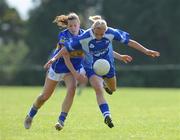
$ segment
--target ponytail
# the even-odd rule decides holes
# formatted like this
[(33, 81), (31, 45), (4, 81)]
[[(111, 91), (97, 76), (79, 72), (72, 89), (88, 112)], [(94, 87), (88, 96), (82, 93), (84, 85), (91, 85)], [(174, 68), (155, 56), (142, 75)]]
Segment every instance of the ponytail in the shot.
[(68, 20), (77, 20), (79, 23), (80, 25), (80, 20), (77, 14), (75, 13), (69, 13), (68, 15), (64, 15), (56, 16), (53, 22), (54, 23), (58, 24), (57, 25), (57, 26), (64, 27), (64, 28), (67, 27), (68, 23)]
[(67, 27), (68, 23), (68, 16), (64, 15), (59, 15), (61, 16), (56, 16), (56, 17), (53, 22), (54, 24), (55, 22), (58, 26), (63, 27)]
[(96, 16), (90, 16), (89, 19), (90, 20), (93, 22), (96, 22), (94, 21), (99, 20), (103, 18), (99, 15), (94, 15)]
[(102, 29), (107, 30), (107, 24), (105, 20), (104, 19), (103, 20), (101, 16), (97, 15), (93, 16), (90, 16), (89, 19), (89, 21), (90, 19), (93, 23), (91, 27), (93, 29), (98, 28)]

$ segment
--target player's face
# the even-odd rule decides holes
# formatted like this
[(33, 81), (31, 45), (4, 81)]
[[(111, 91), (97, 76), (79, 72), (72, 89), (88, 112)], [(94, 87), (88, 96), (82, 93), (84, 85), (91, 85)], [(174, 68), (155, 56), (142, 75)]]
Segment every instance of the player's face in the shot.
[(105, 30), (101, 28), (95, 28), (93, 31), (95, 36), (97, 40), (101, 40), (105, 32)]
[(75, 20), (68, 20), (68, 26), (67, 27), (71, 34), (72, 33), (74, 35), (78, 35), (80, 29), (80, 25), (78, 21), (79, 20), (73, 19)]

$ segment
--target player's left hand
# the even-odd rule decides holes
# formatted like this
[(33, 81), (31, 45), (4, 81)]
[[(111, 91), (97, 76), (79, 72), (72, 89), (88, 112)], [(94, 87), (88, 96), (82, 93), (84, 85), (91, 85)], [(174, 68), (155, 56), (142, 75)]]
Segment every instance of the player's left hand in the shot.
[(49, 69), (52, 64), (54, 63), (55, 59), (53, 58), (51, 59), (44, 65), (44, 69)]
[(84, 74), (77, 73), (74, 75), (75, 79), (80, 83), (78, 84), (86, 84), (88, 80), (86, 76)]
[(124, 63), (128, 63), (132, 61), (133, 59), (131, 56), (127, 55), (121, 55), (121, 59)]
[(160, 55), (161, 54), (157, 51), (149, 50), (150, 49), (146, 50), (145, 54), (146, 52), (146, 55), (150, 56), (154, 58), (155, 57), (159, 57)]

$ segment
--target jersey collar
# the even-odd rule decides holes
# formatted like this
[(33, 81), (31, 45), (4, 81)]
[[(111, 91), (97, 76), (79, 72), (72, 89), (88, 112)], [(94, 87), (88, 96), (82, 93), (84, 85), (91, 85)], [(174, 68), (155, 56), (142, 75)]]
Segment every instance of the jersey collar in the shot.
[(91, 35), (94, 40), (95, 38), (95, 36), (92, 29), (90, 31), (90, 35)]

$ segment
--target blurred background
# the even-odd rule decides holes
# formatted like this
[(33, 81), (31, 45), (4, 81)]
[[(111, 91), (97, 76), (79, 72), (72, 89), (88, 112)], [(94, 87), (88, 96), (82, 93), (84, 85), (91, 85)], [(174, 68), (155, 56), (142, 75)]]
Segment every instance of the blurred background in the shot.
[(150, 49), (157, 50), (161, 53), (160, 57), (155, 59), (148, 57), (141, 53), (133, 49), (127, 47), (114, 41), (114, 50), (123, 54), (129, 54), (134, 58), (133, 62), (126, 64), (116, 61), (117, 77), (118, 86), (131, 87), (180, 87), (180, 0), (107, 0), (29, 0), (0, 0), (0, 85), (43, 85), (46, 71), (42, 68), (49, 56), (55, 47), (58, 40), (58, 33), (63, 29), (59, 29), (52, 21), (57, 15), (66, 14), (70, 12), (75, 12), (80, 16), (82, 28), (86, 29), (90, 27), (91, 23), (87, 18), (92, 15), (102, 15), (107, 22), (109, 26), (121, 29), (130, 33), (132, 38)]

